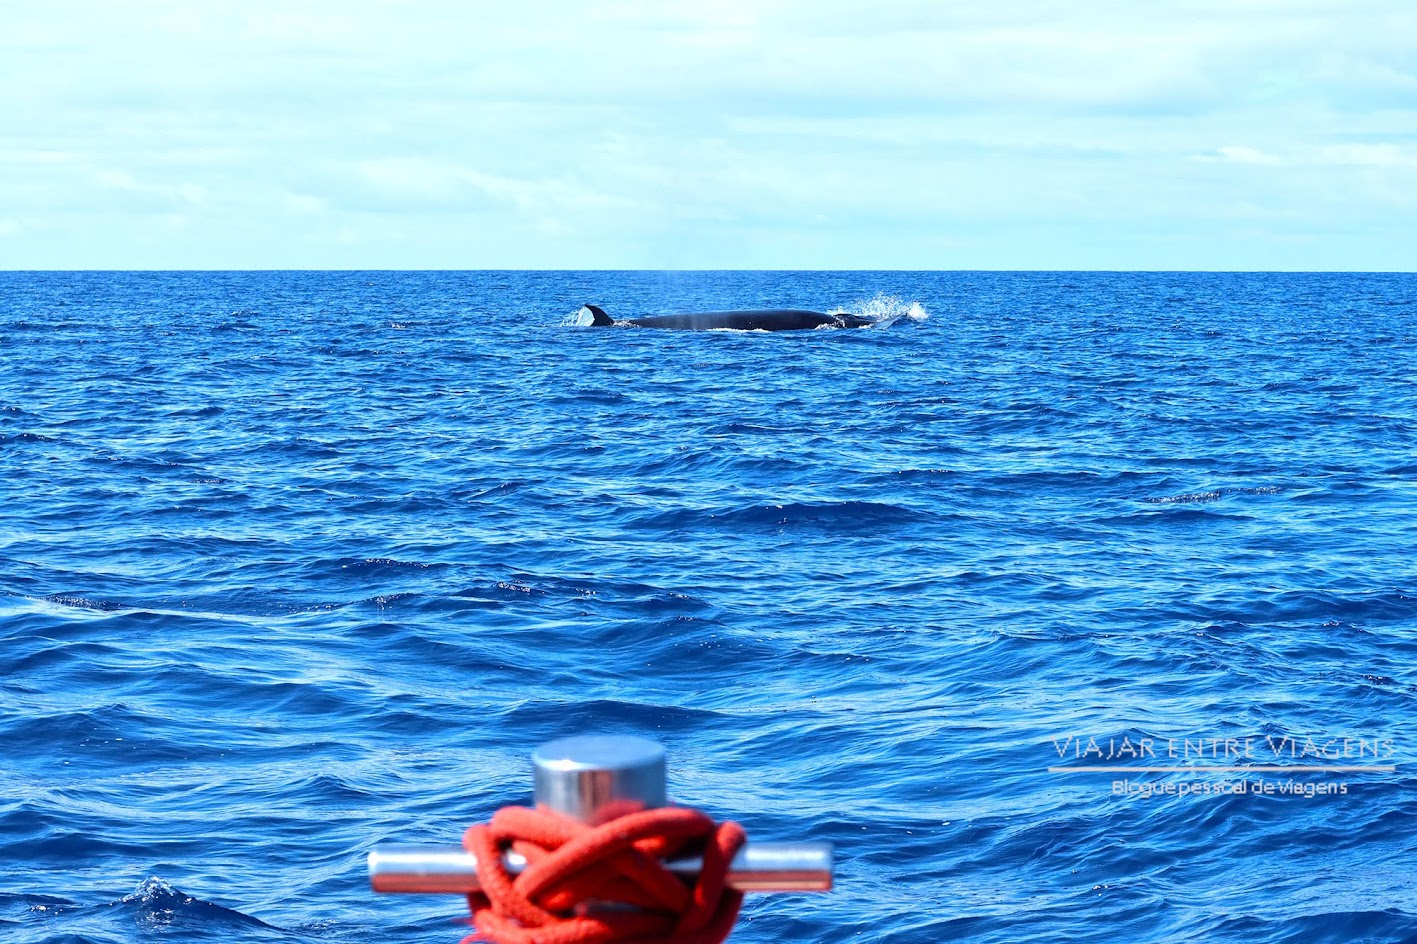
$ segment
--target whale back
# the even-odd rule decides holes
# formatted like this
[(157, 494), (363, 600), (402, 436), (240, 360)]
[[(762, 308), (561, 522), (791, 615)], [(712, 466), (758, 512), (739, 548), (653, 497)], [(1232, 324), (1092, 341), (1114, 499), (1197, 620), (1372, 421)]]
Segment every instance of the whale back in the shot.
[(871, 319), (851, 314), (832, 314), (800, 309), (767, 309), (658, 314), (615, 320), (598, 305), (585, 304), (592, 316), (592, 326), (630, 325), (642, 327), (675, 330), (721, 330), (766, 331), (807, 330), (822, 327), (852, 328), (865, 327), (873, 323)]

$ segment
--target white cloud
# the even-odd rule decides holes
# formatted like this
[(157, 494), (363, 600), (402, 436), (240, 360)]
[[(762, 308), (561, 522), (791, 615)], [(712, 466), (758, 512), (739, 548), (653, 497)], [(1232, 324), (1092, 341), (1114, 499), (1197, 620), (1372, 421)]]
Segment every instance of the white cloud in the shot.
[(1279, 166), (1284, 162), (1278, 157), (1255, 148), (1241, 145), (1226, 145), (1217, 148), (1214, 155), (1206, 155), (1201, 159), (1208, 160), (1218, 160), (1232, 163), (1265, 166)]
[(1334, 165), (1385, 168), (1417, 168), (1417, 147), (1392, 144), (1345, 144), (1327, 146), (1321, 150), (1321, 161)]
[[(1095, 265), (1134, 256), (1139, 232), (1168, 232), (1155, 264), (1184, 266), (1236, 213), (1317, 234), (1374, 227), (1374, 252), (1393, 254), (1393, 231), (1417, 237), (1410, 215), (1417, 122), (1417, 12), (1399, 0), (1190, 0), (1162, 6), (1037, 0), (899, 0), (869, 10), (853, 0), (563, 0), (512, 7), (438, 0), (334, 0), (100, 4), (63, 0), (11, 0), (0, 40), (0, 216), (56, 238), (31, 250), (81, 255), (97, 266), (146, 213), (148, 265), (472, 265), (654, 264), (665, 256), (693, 265), (695, 243), (714, 246), (714, 264), (763, 264), (930, 264), (920, 245), (953, 247), (969, 264), (1038, 265), (1087, 262), (1049, 242), (1058, 232), (1091, 231)], [(65, 259), (15, 258), (12, 239), (0, 264), (62, 264)], [(181, 218), (182, 238), (164, 243), (172, 218)], [(1252, 236), (1229, 255), (1242, 263)]]
[(361, 161), (354, 165), (355, 174), (370, 185), (375, 192), (402, 205), (422, 205), (430, 209), (446, 209), (489, 202), (509, 206), (520, 212), (547, 215), (571, 212), (600, 211), (614, 206), (617, 201), (603, 194), (558, 179), (538, 179), (488, 173), (452, 162), (426, 158), (396, 157)]

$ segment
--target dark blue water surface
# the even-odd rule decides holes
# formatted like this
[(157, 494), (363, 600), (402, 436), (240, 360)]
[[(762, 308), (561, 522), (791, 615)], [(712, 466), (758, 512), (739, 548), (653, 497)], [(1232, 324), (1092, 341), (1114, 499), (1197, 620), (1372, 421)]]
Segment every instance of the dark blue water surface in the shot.
[[(0, 273), (0, 940), (19, 942), (248, 941), (457, 942), (459, 898), (371, 894), (363, 857), (379, 841), (457, 842), (464, 827), (530, 795), (529, 750), (581, 730), (646, 735), (668, 745), (674, 797), (744, 824), (756, 840), (832, 840), (840, 860), (833, 894), (750, 897), (735, 942), (1408, 941), (1417, 927), (1417, 275), (1017, 274), (1010, 273)], [(768, 305), (902, 315), (892, 327), (774, 334), (583, 327), (585, 300), (619, 314)], [(1245, 768), (1139, 772), (1137, 766)]]

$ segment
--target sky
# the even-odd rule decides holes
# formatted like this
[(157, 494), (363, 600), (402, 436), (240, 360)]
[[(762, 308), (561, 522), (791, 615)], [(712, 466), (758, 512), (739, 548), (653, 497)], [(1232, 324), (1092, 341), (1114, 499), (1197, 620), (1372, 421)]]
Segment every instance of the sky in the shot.
[(0, 269), (1128, 269), (1412, 271), (1417, 263), (1417, 5), (1410, 0), (862, 0), (228, 0), (89, 2), (82, 0), (0, 0)]

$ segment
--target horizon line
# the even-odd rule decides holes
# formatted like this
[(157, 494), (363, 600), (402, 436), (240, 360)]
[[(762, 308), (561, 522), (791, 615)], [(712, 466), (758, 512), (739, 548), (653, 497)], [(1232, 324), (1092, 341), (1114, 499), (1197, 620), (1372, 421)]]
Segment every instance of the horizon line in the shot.
[(1206, 274), (1231, 275), (1417, 275), (1417, 269), (1237, 269), (1205, 268), (938, 268), (865, 268), (679, 267), (657, 268), (629, 267), (479, 267), (457, 268), (431, 267), (241, 267), (88, 267), (18, 268), (0, 266), (0, 274), (44, 273), (162, 273), (179, 272), (202, 273), (307, 272), (337, 273), (372, 272), (468, 273), (479, 272), (563, 272), (688, 273), (731, 272), (754, 273), (915, 273), (1084, 274)]

